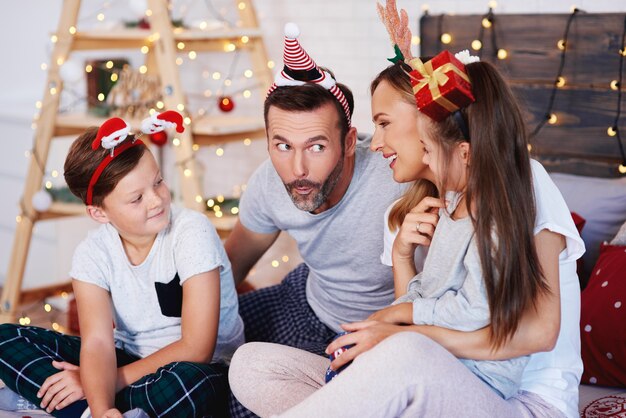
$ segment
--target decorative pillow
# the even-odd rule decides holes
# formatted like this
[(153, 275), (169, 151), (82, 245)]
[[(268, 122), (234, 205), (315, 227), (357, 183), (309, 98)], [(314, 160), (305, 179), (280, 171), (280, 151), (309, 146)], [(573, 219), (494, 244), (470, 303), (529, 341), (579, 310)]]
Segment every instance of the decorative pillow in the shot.
[(626, 221), (621, 227), (616, 235), (610, 243), (612, 245), (626, 245)]
[(581, 277), (584, 282), (589, 275), (590, 270), (595, 264), (599, 254), (600, 244), (613, 238), (622, 224), (626, 221), (626, 177), (616, 179), (598, 178), (559, 173), (550, 173), (551, 177), (561, 192), (570, 210), (575, 212), (586, 219), (585, 229), (581, 235), (586, 245), (586, 251), (583, 256), (585, 271)]
[(600, 255), (591, 275), (588, 285), (582, 293), (581, 308), (581, 351), (584, 367), (582, 382), (595, 385), (626, 387), (626, 246), (615, 246), (603, 244), (600, 250)]
[(620, 418), (626, 416), (626, 397), (622, 396), (608, 396), (595, 400), (584, 408), (581, 412), (581, 418)]

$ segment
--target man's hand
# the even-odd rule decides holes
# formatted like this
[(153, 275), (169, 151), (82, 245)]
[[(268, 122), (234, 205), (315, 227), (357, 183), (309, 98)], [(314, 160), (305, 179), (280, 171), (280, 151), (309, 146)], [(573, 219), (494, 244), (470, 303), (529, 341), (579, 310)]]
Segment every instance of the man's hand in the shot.
[(61, 371), (48, 377), (36, 395), (42, 399), (40, 407), (50, 413), (54, 410), (59, 410), (77, 401), (85, 398), (80, 378), (79, 367), (67, 362), (52, 361), (52, 366)]

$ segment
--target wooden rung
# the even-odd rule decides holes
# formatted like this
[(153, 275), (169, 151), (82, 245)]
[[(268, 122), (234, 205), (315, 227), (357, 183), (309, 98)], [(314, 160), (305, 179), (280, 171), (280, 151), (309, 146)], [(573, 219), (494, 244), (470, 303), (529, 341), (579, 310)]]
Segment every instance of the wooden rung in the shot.
[(72, 293), (72, 288), (71, 281), (55, 284), (24, 290), (21, 292), (20, 301), (23, 304), (45, 299), (45, 298), (53, 296), (58, 296), (64, 293)]

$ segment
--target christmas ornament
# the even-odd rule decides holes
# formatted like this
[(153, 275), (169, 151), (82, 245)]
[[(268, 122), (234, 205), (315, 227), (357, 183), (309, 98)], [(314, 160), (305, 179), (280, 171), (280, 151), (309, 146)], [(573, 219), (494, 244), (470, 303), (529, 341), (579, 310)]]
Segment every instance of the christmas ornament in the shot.
[(32, 198), (32, 204), (34, 209), (39, 212), (44, 212), (49, 209), (52, 203), (52, 197), (46, 190), (40, 190), (34, 194)]
[(72, 84), (80, 81), (84, 73), (84, 67), (75, 60), (68, 60), (60, 67), (59, 72), (61, 78), (65, 83)]
[(162, 131), (158, 131), (158, 132), (151, 133), (149, 136), (151, 142), (155, 145), (159, 147), (160, 147), (164, 146), (167, 142), (168, 140), (168, 136), (166, 132)]
[(229, 112), (233, 110), (235, 104), (234, 103), (231, 97), (227, 96), (224, 96), (219, 98), (219, 100), (218, 105), (221, 111), (225, 112)]
[(182, 114), (172, 110), (168, 110), (161, 113), (154, 112), (150, 117), (146, 118), (142, 121), (141, 129), (143, 133), (151, 134), (153, 133), (162, 131), (167, 128), (175, 128), (178, 133), (184, 132), (184, 120)]

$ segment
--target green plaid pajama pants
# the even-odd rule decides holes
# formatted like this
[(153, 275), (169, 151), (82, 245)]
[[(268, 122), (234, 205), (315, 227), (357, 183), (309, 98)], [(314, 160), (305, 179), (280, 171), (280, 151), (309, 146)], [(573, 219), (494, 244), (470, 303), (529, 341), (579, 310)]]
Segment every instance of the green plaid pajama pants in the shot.
[[(208, 364), (185, 362), (174, 362), (159, 368), (155, 373), (145, 376), (117, 393), (114, 405), (122, 412), (136, 408), (141, 408), (152, 417), (228, 417), (227, 404), (229, 390), (227, 376), (227, 366), (219, 363)], [(29, 327), (12, 324), (0, 324), (0, 379), (12, 390), (37, 405), (41, 403), (36, 394), (46, 378), (60, 371), (52, 367), (52, 360), (65, 361), (79, 366), (80, 338), (36, 327)], [(120, 349), (116, 349), (117, 364), (118, 368), (139, 359)], [(54, 416), (60, 415), (53, 411)]]

